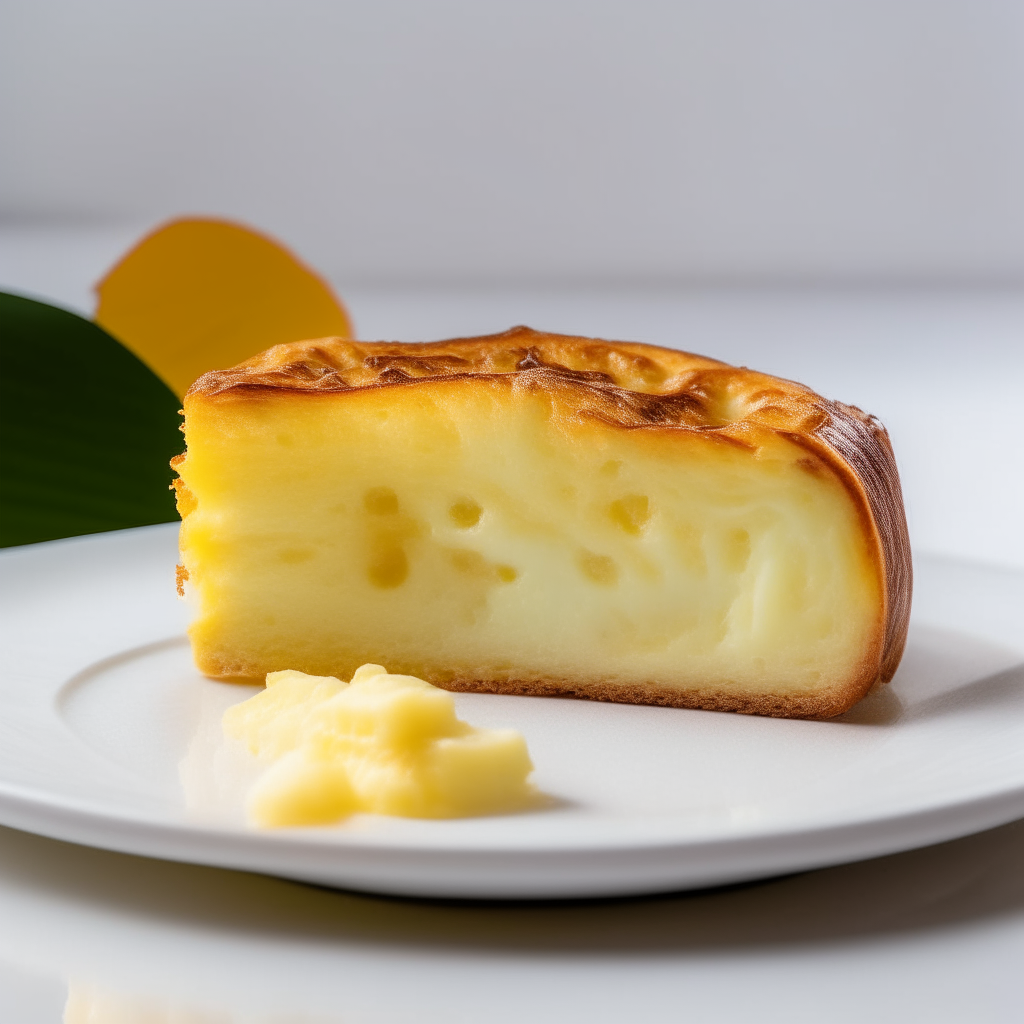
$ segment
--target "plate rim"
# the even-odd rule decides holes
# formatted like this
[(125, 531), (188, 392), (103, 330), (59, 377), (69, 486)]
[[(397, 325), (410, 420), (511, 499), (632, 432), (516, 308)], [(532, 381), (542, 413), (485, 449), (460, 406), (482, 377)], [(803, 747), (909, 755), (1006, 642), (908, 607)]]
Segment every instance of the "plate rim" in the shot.
[[(0, 776), (0, 824), (55, 839), (125, 853), (231, 869), (254, 871), (353, 890), (416, 897), (486, 899), (567, 899), (640, 895), (726, 884), (879, 856), (957, 838), (1024, 817), (1024, 777), (985, 792), (921, 807), (847, 817), (839, 821), (775, 821), (769, 830), (733, 830), (728, 834), (633, 839), (597, 846), (593, 842), (493, 847), (462, 841), (456, 845), (392, 835), (385, 840), (365, 833), (330, 834), (328, 829), (284, 831), (280, 834), (221, 827), (197, 821), (160, 820), (8, 780)], [(0, 560), (29, 557), (69, 544), (86, 548), (119, 543), (129, 534), (154, 547), (165, 541), (175, 524), (160, 525), (45, 542), (0, 551)], [(456, 863), (482, 859), (495, 863), (514, 857), (520, 878), (497, 885), (473, 878), (463, 862), (464, 879), (452, 876)], [(131, 649), (163, 646), (178, 638), (169, 629), (162, 636), (88, 661), (53, 687), (50, 700), (54, 712), (69, 683), (105, 660), (116, 660)], [(431, 865), (432, 878), (383, 880), (391, 861), (446, 859), (449, 865)], [(1004, 574), (1024, 583), (1024, 569), (925, 554), (926, 560)], [(616, 880), (616, 860), (647, 861), (649, 877)], [(523, 868), (545, 874), (549, 877), (523, 877)], [(666, 874), (675, 861), (674, 883)], [(749, 861), (742, 871), (733, 861)], [(325, 859), (346, 863), (314, 864)]]

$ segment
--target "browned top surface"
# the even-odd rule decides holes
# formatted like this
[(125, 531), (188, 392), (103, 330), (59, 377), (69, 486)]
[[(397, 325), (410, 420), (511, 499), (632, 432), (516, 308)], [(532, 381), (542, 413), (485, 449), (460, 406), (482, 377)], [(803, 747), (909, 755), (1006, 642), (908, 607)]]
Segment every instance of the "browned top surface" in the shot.
[(825, 401), (805, 386), (700, 356), (655, 346), (543, 333), (518, 326), (502, 334), (429, 343), (359, 342), (329, 338), (278, 345), (232, 368), (203, 374), (191, 387), (186, 398), (242, 397), (277, 391), (322, 394), (369, 388), (403, 386), (427, 379), (462, 379), (511, 375), (518, 384), (559, 392), (589, 415), (625, 427), (659, 426), (716, 429), (739, 424), (801, 434), (811, 433), (828, 420)]

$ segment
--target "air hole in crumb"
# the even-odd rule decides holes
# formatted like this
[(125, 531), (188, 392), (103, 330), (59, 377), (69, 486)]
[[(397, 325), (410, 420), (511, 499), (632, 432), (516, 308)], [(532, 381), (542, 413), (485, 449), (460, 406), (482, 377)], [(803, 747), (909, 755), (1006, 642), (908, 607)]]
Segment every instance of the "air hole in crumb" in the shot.
[(612, 558), (608, 556), (598, 555), (588, 551), (581, 551), (577, 558), (578, 565), (582, 573), (593, 582), (602, 585), (614, 585), (618, 578), (618, 567)]
[(462, 529), (468, 529), (477, 525), (482, 515), (482, 507), (475, 501), (468, 498), (463, 498), (454, 502), (449, 509), (449, 517), (456, 526)]
[(399, 511), (399, 504), (397, 496), (391, 488), (385, 487), (375, 487), (366, 491), (364, 495), (364, 508), (373, 515), (393, 515)]
[(297, 564), (311, 560), (314, 556), (313, 550), (309, 549), (287, 549), (280, 552), (279, 557), (280, 561), (286, 564)]
[(403, 549), (397, 545), (384, 545), (374, 551), (368, 568), (367, 575), (371, 583), (382, 589), (390, 589), (400, 586), (408, 576), (408, 559)]
[(750, 556), (750, 536), (747, 530), (738, 528), (729, 530), (725, 537), (724, 546), (724, 559), (726, 567), (733, 572), (742, 572), (747, 566)]
[(611, 503), (608, 510), (609, 515), (613, 522), (626, 533), (635, 536), (640, 535), (650, 518), (650, 511), (649, 500), (647, 496), (634, 494), (626, 496)]

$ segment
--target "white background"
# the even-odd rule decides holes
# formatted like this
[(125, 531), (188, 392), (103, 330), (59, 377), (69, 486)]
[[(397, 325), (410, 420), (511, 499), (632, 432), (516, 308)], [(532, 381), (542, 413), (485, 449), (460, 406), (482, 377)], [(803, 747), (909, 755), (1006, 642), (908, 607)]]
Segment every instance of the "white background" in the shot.
[(787, 282), (1020, 283), (1024, 277), (1024, 5), (1014, 0), (181, 0), (160, 3), (131, 0), (5, 0), (0, 9), (0, 214), (9, 221), (155, 219), (188, 211), (237, 215), (282, 236), (325, 272), (345, 283)]

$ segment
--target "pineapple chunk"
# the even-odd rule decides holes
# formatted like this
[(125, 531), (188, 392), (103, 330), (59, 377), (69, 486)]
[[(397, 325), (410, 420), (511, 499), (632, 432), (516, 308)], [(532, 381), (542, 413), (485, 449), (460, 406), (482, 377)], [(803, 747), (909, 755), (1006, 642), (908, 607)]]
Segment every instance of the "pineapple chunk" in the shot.
[(271, 827), (332, 824), (357, 811), (409, 817), (443, 818), (521, 810), (536, 797), (526, 780), (533, 768), (522, 734), (510, 729), (477, 729), (456, 718), (453, 696), (420, 679), (387, 673), (383, 666), (367, 664), (356, 670), (351, 683), (289, 671), (268, 674), (266, 690), (228, 710), (223, 718), (226, 735), (244, 742), (253, 754), (274, 761), (250, 792), (247, 811), (255, 824)]

